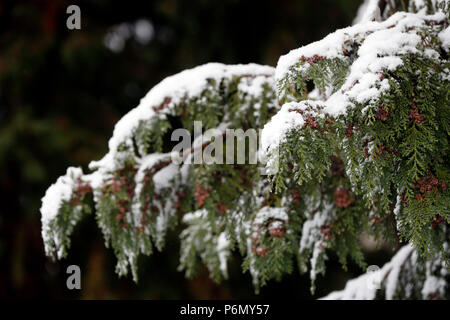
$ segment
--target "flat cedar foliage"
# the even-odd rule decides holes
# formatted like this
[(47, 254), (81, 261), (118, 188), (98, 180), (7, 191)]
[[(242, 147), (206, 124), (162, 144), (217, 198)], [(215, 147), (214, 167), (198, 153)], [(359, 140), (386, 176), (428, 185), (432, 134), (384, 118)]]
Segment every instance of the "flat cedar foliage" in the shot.
[[(325, 273), (327, 256), (334, 251), (345, 269), (350, 258), (363, 268), (367, 267), (361, 247), (361, 235), (370, 236), (389, 246), (405, 245), (393, 259), (380, 270), (379, 291), (367, 285), (367, 275), (349, 282), (344, 291), (332, 293), (328, 298), (396, 299), (400, 298), (449, 299), (449, 278), (450, 164), (449, 158), (450, 114), (449, 1), (369, 1), (364, 3), (353, 26), (339, 30), (320, 41), (292, 51), (280, 59), (276, 69), (267, 66), (207, 64), (167, 78), (151, 90), (140, 103), (117, 123), (106, 156), (90, 165), (91, 173), (83, 173), (80, 168), (71, 168), (48, 189), (42, 204), (42, 234), (47, 255), (60, 259), (67, 255), (70, 244), (70, 237), (78, 221), (86, 215), (94, 215), (103, 234), (106, 246), (112, 248), (117, 258), (116, 272), (121, 276), (130, 273), (138, 282), (137, 260), (140, 255), (151, 255), (154, 250), (164, 250), (165, 234), (181, 223), (179, 269), (192, 278), (203, 264), (212, 278), (219, 282), (228, 277), (227, 262), (235, 250), (243, 256), (242, 270), (250, 272), (256, 292), (270, 280), (278, 280), (298, 267), (300, 272), (309, 272), (314, 292), (317, 275)], [(245, 163), (216, 163), (212, 160), (192, 165), (189, 161), (210, 152), (213, 142), (205, 132), (210, 132), (214, 139), (230, 138), (231, 133), (228, 129), (262, 129), (260, 154), (265, 164), (250, 164), (248, 154)], [(195, 139), (190, 147), (174, 159), (170, 139), (172, 131), (184, 127)], [(235, 149), (239, 140), (226, 141), (215, 153), (215, 158)], [(196, 121), (201, 121), (202, 135), (195, 137)]]

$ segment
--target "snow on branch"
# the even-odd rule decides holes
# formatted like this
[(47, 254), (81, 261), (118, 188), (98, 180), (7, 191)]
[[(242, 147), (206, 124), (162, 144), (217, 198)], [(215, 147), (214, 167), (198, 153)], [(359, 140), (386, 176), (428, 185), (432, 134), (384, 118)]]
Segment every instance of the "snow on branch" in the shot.
[(321, 299), (328, 300), (364, 300), (385, 299), (389, 300), (396, 299), (433, 299), (431, 300), (445, 299), (449, 281), (450, 273), (439, 256), (423, 265), (418, 262), (419, 258), (417, 252), (412, 246), (408, 245), (401, 248), (390, 261), (380, 269), (373, 272), (368, 272), (357, 278), (348, 281), (344, 289), (340, 291), (335, 291)]
[[(210, 63), (195, 68), (183, 71), (173, 76), (168, 77), (151, 89), (141, 101), (139, 105), (126, 114), (115, 126), (112, 138), (109, 141), (109, 147), (110, 151), (103, 159), (98, 162), (93, 162), (90, 168), (103, 167), (107, 167), (113, 169), (121, 166), (119, 161), (121, 150), (134, 145), (132, 140), (140, 126), (144, 123), (148, 129), (160, 120), (164, 120), (170, 115), (175, 115), (176, 107), (180, 105), (204, 96), (205, 91), (212, 87), (218, 87), (222, 81), (228, 82), (235, 78), (244, 79), (247, 78), (256, 78), (255, 83), (260, 87), (265, 84), (269, 84), (273, 76), (273, 68), (268, 66), (263, 66), (255, 64), (241, 65), (233, 65), (229, 66), (218, 63)], [(256, 95), (260, 93), (256, 87), (247, 85), (247, 90), (249, 94)], [(198, 102), (203, 103), (207, 102), (204, 97), (202, 101)], [(245, 83), (243, 80), (241, 86)]]
[[(255, 64), (228, 66), (217, 63), (210, 63), (167, 78), (150, 90), (140, 103), (117, 123), (109, 143), (109, 152), (100, 160), (89, 163), (90, 173), (85, 175), (80, 168), (71, 168), (50, 187), (42, 201), (42, 232), (47, 256), (66, 257), (73, 229), (83, 215), (94, 211), (107, 246), (112, 248), (117, 258), (116, 272), (121, 276), (131, 272), (134, 280), (138, 279), (137, 260), (140, 255), (150, 255), (154, 249), (163, 250), (166, 233), (181, 222), (180, 270), (191, 278), (203, 263), (217, 282), (227, 278), (227, 265), (233, 250), (238, 250), (244, 258), (243, 269), (250, 272), (256, 292), (271, 279), (278, 280), (293, 271), (296, 260), (301, 272), (310, 272), (313, 293), (315, 278), (324, 273), (329, 251), (333, 251), (345, 269), (349, 257), (365, 270), (366, 265), (360, 240), (361, 234), (368, 234), (380, 240), (410, 243), (382, 268), (382, 291), (364, 288), (367, 275), (349, 282), (343, 292), (329, 294), (331, 298), (350, 298), (443, 297), (447, 295), (448, 235), (450, 193), (447, 184), (450, 178), (448, 162), (450, 127), (449, 99), (450, 85), (450, 40), (448, 12), (450, 8), (441, 1), (407, 1), (409, 13), (401, 11), (403, 1), (365, 1), (355, 25), (332, 33), (322, 40), (294, 50), (280, 58), (276, 69)], [(244, 149), (243, 162), (233, 161), (240, 142), (227, 130), (234, 129), (244, 134), (241, 145), (246, 145), (246, 133), (263, 128), (260, 151), (248, 140), (249, 149), (263, 153), (270, 175), (261, 174), (261, 168), (247, 160), (251, 155)], [(221, 156), (232, 153), (232, 162), (204, 161)], [(187, 146), (173, 145), (183, 135), (187, 136)]]
[[(165, 147), (168, 143), (168, 130), (172, 127), (171, 119), (178, 118), (190, 136), (197, 120), (201, 123), (200, 129), (214, 130), (223, 134), (226, 127), (239, 127), (241, 122), (256, 127), (261, 126), (277, 107), (273, 90), (273, 68), (254, 64), (229, 66), (217, 63), (210, 63), (167, 78), (150, 90), (137, 107), (127, 114), (116, 124), (113, 135), (109, 142), (109, 152), (99, 161), (94, 161), (90, 164), (91, 174), (85, 174), (78, 168), (69, 168), (67, 174), (50, 187), (43, 199), (42, 210), (43, 234), (47, 255), (52, 256), (56, 251), (58, 259), (65, 256), (70, 242), (70, 235), (82, 212), (90, 211), (89, 198), (93, 198), (97, 221), (104, 235), (106, 244), (112, 246), (118, 259), (117, 272), (121, 275), (127, 274), (130, 266), (135, 281), (137, 278), (137, 258), (140, 253), (150, 255), (154, 246), (161, 250), (164, 244), (164, 234), (177, 223), (177, 211), (185, 213), (196, 209), (187, 201), (188, 185), (196, 169), (183, 162), (202, 152), (208, 145), (212, 136), (205, 133), (195, 138), (193, 145), (176, 155)], [(212, 249), (220, 251), (220, 267), (224, 268), (226, 258), (223, 234), (217, 245)], [(254, 113), (252, 122), (244, 120), (250, 110)]]
[[(283, 189), (284, 178), (293, 174), (300, 185), (314, 178), (322, 180), (331, 164), (329, 158), (337, 152), (344, 162), (346, 174), (355, 193), (363, 195), (368, 206), (380, 206), (387, 209), (396, 201), (387, 196), (394, 190), (403, 199), (396, 210), (399, 230), (404, 239), (412, 242), (422, 251), (428, 251), (432, 236), (431, 222), (441, 216), (448, 219), (445, 174), (436, 179), (434, 156), (440, 157), (434, 150), (445, 148), (447, 120), (436, 117), (436, 113), (443, 112), (449, 105), (439, 99), (448, 93), (450, 86), (450, 63), (448, 59), (448, 17), (440, 11), (432, 15), (418, 13), (398, 12), (382, 22), (364, 22), (335, 32), (322, 40), (292, 51), (279, 59), (275, 75), (279, 100), (285, 102), (280, 111), (266, 124), (262, 133), (262, 147), (269, 159), (268, 166), (279, 165), (281, 169), (274, 177), (279, 189)], [(442, 184), (437, 194), (432, 194), (419, 186), (431, 180), (434, 185)], [(290, 168), (285, 164), (294, 160), (296, 165)], [(423, 201), (425, 195), (435, 199)]]
[[(386, 74), (399, 69), (404, 63), (404, 59), (410, 55), (422, 55), (427, 58), (440, 60), (440, 47), (448, 51), (448, 29), (438, 28), (434, 26), (445, 26), (448, 18), (441, 12), (431, 16), (403, 12), (399, 12), (382, 22), (367, 22), (336, 31), (319, 41), (294, 50), (280, 58), (276, 70), (275, 77), (280, 101), (302, 100), (293, 104), (299, 109), (316, 109), (316, 105), (323, 108), (321, 114), (329, 114), (336, 117), (345, 113), (356, 104), (365, 104), (362, 112), (366, 112), (371, 105), (376, 105), (382, 96), (393, 89)], [(290, 112), (292, 105), (285, 105), (277, 116), (265, 126), (262, 139), (264, 148), (271, 152), (282, 142), (286, 132), (293, 128), (302, 126), (305, 122), (300, 113)], [(441, 43), (427, 43), (422, 34), (423, 28), (440, 31), (434, 33), (441, 39)], [(306, 88), (305, 81), (312, 81), (317, 88), (304, 97), (303, 92)], [(447, 68), (440, 76), (445, 78), (449, 76)]]

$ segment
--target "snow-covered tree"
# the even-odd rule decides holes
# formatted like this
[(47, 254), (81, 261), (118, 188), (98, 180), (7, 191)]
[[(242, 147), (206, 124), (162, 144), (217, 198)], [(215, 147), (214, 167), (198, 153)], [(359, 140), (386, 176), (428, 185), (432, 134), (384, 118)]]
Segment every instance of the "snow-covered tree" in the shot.
[[(367, 286), (368, 274), (349, 282), (343, 291), (330, 294), (330, 299), (421, 298), (449, 298), (450, 193), (446, 186), (450, 179), (450, 33), (449, 22), (450, 2), (446, 0), (368, 0), (361, 6), (353, 26), (336, 31), (319, 41), (294, 50), (280, 58), (276, 68), (252, 64), (229, 66), (213, 63), (187, 70), (166, 79), (152, 89), (139, 104), (117, 123), (109, 143), (109, 151), (101, 160), (90, 163), (91, 173), (83, 173), (80, 168), (71, 168), (48, 189), (42, 203), (42, 234), (47, 255), (58, 259), (66, 257), (74, 227), (83, 216), (93, 212), (108, 247), (112, 247), (118, 260), (116, 270), (120, 276), (130, 273), (138, 281), (137, 259), (139, 255), (150, 255), (154, 249), (163, 250), (165, 234), (180, 222), (185, 227), (181, 234), (180, 269), (192, 278), (201, 263), (207, 266), (212, 278), (219, 281), (227, 277), (227, 262), (234, 249), (243, 255), (243, 269), (251, 273), (256, 291), (268, 281), (292, 272), (296, 261), (301, 272), (309, 271), (312, 282), (326, 270), (327, 253), (334, 251), (345, 269), (349, 258), (366, 268), (360, 240), (363, 233), (392, 246), (399, 242), (405, 245), (379, 272), (380, 287)], [(265, 165), (265, 170), (251, 159), (255, 146), (247, 142), (250, 151), (240, 160), (237, 150), (242, 141), (234, 138), (232, 129), (261, 129), (259, 156)], [(174, 147), (179, 127), (189, 133), (189, 143)], [(229, 154), (234, 161), (224, 161)]]

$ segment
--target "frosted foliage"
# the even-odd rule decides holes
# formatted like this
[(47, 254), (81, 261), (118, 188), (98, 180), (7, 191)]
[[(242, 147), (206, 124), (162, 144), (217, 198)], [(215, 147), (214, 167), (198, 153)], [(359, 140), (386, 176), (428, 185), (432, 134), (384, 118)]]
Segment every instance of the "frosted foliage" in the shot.
[[(381, 22), (371, 21), (360, 23), (348, 28), (338, 30), (319, 41), (297, 49), (293, 50), (279, 59), (275, 74), (279, 95), (284, 95), (282, 91), (289, 81), (299, 74), (306, 74), (313, 64), (307, 63), (298, 64), (303, 59), (312, 59), (316, 56), (326, 59), (347, 59), (344, 49), (350, 43), (361, 43), (356, 53), (356, 57), (349, 68), (343, 84), (339, 89), (333, 87), (319, 95), (320, 99), (295, 102), (283, 105), (280, 111), (264, 128), (262, 135), (262, 148), (271, 154), (284, 140), (285, 134), (294, 128), (303, 126), (304, 122), (301, 115), (295, 112), (288, 112), (294, 108), (303, 110), (307, 108), (323, 107), (322, 114), (329, 114), (333, 116), (338, 116), (345, 113), (357, 103), (368, 105), (363, 112), (367, 111), (369, 106), (374, 105), (381, 95), (389, 91), (390, 87), (388, 80), (379, 76), (387, 70), (393, 71), (402, 65), (402, 56), (420, 52), (421, 36), (416, 32), (430, 21), (441, 22), (446, 20), (446, 16), (442, 13), (437, 13), (432, 16), (402, 12), (398, 12), (386, 20)], [(444, 46), (448, 46), (448, 28), (440, 33), (440, 38)], [(437, 52), (430, 48), (426, 53), (431, 57), (440, 56)]]
[(72, 192), (77, 183), (77, 179), (81, 178), (82, 174), (82, 170), (79, 168), (75, 168), (71, 167), (67, 169), (66, 175), (62, 176), (52, 185), (48, 188), (45, 195), (42, 200), (41, 212), (42, 216), (42, 223), (46, 223), (52, 220), (57, 216), (60, 207), (66, 200), (66, 202), (70, 200), (72, 196)]
[[(65, 243), (67, 235), (70, 234), (70, 231), (59, 229), (57, 226), (59, 222), (58, 219), (61, 213), (61, 208), (72, 200), (74, 191), (80, 184), (82, 176), (82, 169), (71, 167), (67, 169), (66, 175), (59, 177), (57, 181), (47, 189), (45, 196), (42, 199), (41, 213), (42, 235), (44, 241), (45, 249), (47, 255), (56, 255), (59, 259), (65, 256)], [(81, 204), (75, 203), (74, 212), (71, 216), (69, 229), (73, 228), (73, 225), (79, 220), (81, 212)]]

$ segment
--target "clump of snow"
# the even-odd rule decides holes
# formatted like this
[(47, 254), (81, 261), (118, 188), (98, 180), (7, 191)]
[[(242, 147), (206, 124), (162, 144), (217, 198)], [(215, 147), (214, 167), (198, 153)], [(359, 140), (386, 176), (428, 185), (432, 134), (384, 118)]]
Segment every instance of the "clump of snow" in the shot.
[(227, 236), (226, 232), (221, 232), (217, 240), (217, 250), (219, 258), (220, 265), (220, 269), (222, 273), (222, 274), (226, 275), (227, 273), (227, 260), (230, 253), (229, 248), (230, 250), (230, 242)]
[(312, 254), (310, 264), (311, 262), (310, 278), (312, 282), (313, 283), (314, 283), (316, 279), (318, 274), (324, 271), (324, 268), (320, 265), (319, 260), (320, 256), (327, 257), (323, 254), (325, 254), (325, 244), (321, 241), (316, 241), (313, 246)]
[(450, 27), (445, 28), (443, 31), (439, 33), (439, 37), (442, 43), (442, 47), (448, 51), (449, 51), (450, 47)]
[(332, 206), (328, 205), (325, 209), (318, 212), (312, 216), (312, 218), (304, 222), (302, 232), (302, 236), (300, 242), (300, 252), (302, 252), (313, 247), (314, 243), (320, 242), (324, 239), (320, 232), (320, 227), (324, 226), (330, 218), (330, 214), (333, 208)]
[(270, 219), (281, 220), (279, 221), (287, 222), (288, 220), (288, 216), (285, 208), (280, 208), (268, 207), (266, 206), (259, 210), (256, 215), (254, 220), (254, 224), (259, 226), (264, 224), (265, 223)]
[[(325, 252), (327, 246), (327, 242), (324, 235), (321, 231), (321, 228), (327, 225), (332, 220), (334, 212), (332, 204), (325, 204), (323, 209), (314, 213), (313, 212), (312, 208), (314, 201), (308, 200), (308, 210), (306, 210), (306, 215), (308, 218), (303, 224), (299, 248), (300, 254), (304, 254), (311, 255), (310, 262), (311, 267), (310, 272), (310, 276), (313, 286), (318, 274), (324, 271), (324, 266), (319, 262), (327, 259)], [(301, 267), (303, 271), (307, 271), (307, 265), (302, 263)]]
[(153, 177), (153, 179), (155, 186), (159, 189), (165, 188), (169, 188), (171, 184), (171, 182), (179, 171), (179, 167), (177, 165), (173, 164), (169, 164), (164, 168), (158, 171)]
[(238, 86), (238, 89), (241, 93), (246, 94), (253, 97), (260, 97), (263, 95), (264, 85), (273, 86), (274, 82), (272, 77), (268, 77), (265, 75), (262, 76), (257, 76), (253, 79), (254, 78), (246, 78), (242, 79)]
[[(300, 114), (290, 111), (302, 108), (303, 102), (298, 103), (294, 102), (290, 102), (283, 105), (276, 115), (265, 125), (261, 134), (261, 146), (263, 154), (267, 153), (269, 159), (267, 163), (268, 168), (272, 166), (273, 157), (271, 155), (275, 153), (278, 147), (284, 140), (286, 133), (293, 128), (301, 128), (305, 122), (303, 118)], [(311, 102), (314, 106), (317, 103)]]
[(63, 204), (71, 199), (73, 193), (73, 189), (77, 186), (77, 180), (83, 176), (82, 168), (69, 167), (67, 170), (66, 175), (62, 176), (57, 179), (56, 183), (52, 184), (47, 190), (44, 197), (42, 199), (42, 203), (40, 211), (42, 216), (41, 219), (43, 225), (47, 224), (57, 216), (60, 209)]
[[(57, 227), (54, 222), (55, 222), (62, 206), (66, 203), (70, 201), (73, 195), (73, 190), (78, 186), (78, 180), (82, 178), (83, 174), (81, 168), (69, 167), (65, 175), (58, 178), (57, 181), (48, 188), (42, 200), (42, 204), (40, 209), (41, 215), (42, 230), (41, 232), (44, 244), (46, 254), (50, 256), (55, 252), (58, 258), (62, 258), (64, 249), (62, 245), (64, 236), (64, 232)], [(74, 216), (75, 218), (82, 208), (80, 206), (74, 205)]]
[(190, 223), (194, 221), (199, 219), (203, 219), (207, 217), (208, 215), (208, 211), (205, 209), (201, 209), (190, 213), (187, 213), (183, 216), (182, 221), (185, 223)]
[(255, 267), (256, 261), (255, 256), (256, 256), (252, 249), (253, 243), (251, 237), (246, 238), (247, 251), (250, 258), (251, 258), (249, 267), (249, 271), (251, 275), (253, 284), (256, 289), (256, 293), (258, 293), (259, 283), (259, 270)]

